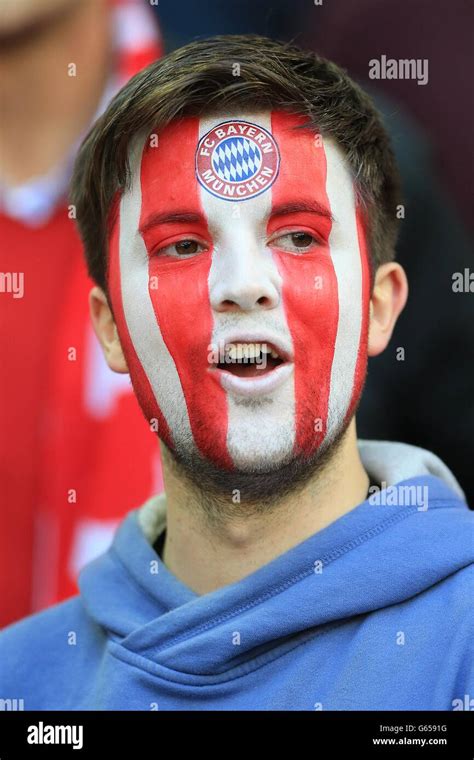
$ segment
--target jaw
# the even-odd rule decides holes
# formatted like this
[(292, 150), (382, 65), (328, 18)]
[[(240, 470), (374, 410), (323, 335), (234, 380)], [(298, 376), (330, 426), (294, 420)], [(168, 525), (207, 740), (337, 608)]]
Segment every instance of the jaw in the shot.
[(262, 451), (257, 452), (257, 458), (262, 456), (260, 468), (255, 467), (255, 460), (233, 470), (225, 470), (209, 460), (188, 451), (179, 456), (174, 450), (170, 450), (161, 442), (165, 472), (165, 483), (174, 480), (186, 488), (193, 502), (198, 503), (206, 516), (216, 525), (238, 517), (245, 518), (252, 516), (263, 515), (267, 516), (279, 508), (286, 499), (302, 491), (315, 478), (319, 479), (327, 469), (338, 451), (344, 438), (346, 426), (342, 424), (332, 442), (323, 449), (317, 447), (309, 457), (302, 452), (295, 454), (292, 450), (286, 459), (277, 464), (274, 460), (263, 465)]

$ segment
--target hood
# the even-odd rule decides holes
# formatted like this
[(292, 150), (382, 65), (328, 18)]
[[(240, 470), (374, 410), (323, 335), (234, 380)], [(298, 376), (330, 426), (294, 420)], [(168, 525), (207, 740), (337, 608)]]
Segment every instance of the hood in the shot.
[[(451, 472), (435, 455), (413, 446), (389, 442), (359, 441), (359, 451), (369, 475), (383, 487), (375, 504), (370, 499), (241, 580), (200, 597), (168, 570), (151, 546), (166, 524), (166, 495), (160, 494), (129, 514), (120, 525), (110, 549), (83, 569), (79, 578), (82, 601), (89, 616), (103, 628), (115, 645), (128, 650), (127, 656), (151, 661), (150, 665), (169, 668), (175, 679), (188, 683), (202, 675), (229, 679), (234, 672), (241, 675), (246, 662), (279, 645), (291, 647), (313, 633), (315, 628), (400, 603), (428, 589), (474, 561), (472, 517), (459, 486)], [(421, 507), (407, 504), (406, 495), (408, 487), (427, 496)], [(237, 632), (241, 646), (230, 645)]]

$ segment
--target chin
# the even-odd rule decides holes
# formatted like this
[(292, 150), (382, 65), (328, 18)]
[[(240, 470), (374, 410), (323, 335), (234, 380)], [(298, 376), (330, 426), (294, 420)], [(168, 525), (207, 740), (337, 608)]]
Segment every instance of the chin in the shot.
[(292, 459), (294, 452), (295, 436), (294, 419), (292, 415), (279, 407), (277, 417), (275, 405), (273, 402), (263, 409), (247, 409), (229, 430), (227, 441), (228, 450), (236, 469), (246, 472), (271, 472)]
[(269, 473), (279, 469), (283, 465), (288, 463), (293, 458), (294, 436), (292, 429), (281, 429), (276, 432), (274, 428), (272, 432), (254, 425), (252, 428), (239, 430), (237, 435), (230, 436), (228, 440), (228, 448), (236, 469), (246, 473)]

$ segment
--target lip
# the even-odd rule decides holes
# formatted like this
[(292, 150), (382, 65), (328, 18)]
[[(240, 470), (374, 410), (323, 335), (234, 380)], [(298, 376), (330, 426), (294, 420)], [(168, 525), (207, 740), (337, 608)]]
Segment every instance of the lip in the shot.
[(253, 377), (243, 378), (235, 375), (228, 371), (215, 368), (209, 368), (209, 370), (220, 383), (221, 387), (225, 390), (249, 398), (255, 397), (272, 392), (282, 384), (292, 374), (294, 365), (290, 362), (285, 362), (261, 377)]
[(277, 366), (269, 372), (259, 377), (239, 377), (228, 371), (220, 369), (214, 366), (207, 369), (224, 390), (248, 398), (257, 397), (272, 392), (286, 381), (293, 372), (294, 367), (291, 350), (288, 345), (284, 345), (278, 337), (269, 334), (265, 335), (250, 332), (230, 334), (223, 338), (219, 339), (218, 344), (239, 343), (239, 342), (266, 343), (277, 351), (283, 363)]

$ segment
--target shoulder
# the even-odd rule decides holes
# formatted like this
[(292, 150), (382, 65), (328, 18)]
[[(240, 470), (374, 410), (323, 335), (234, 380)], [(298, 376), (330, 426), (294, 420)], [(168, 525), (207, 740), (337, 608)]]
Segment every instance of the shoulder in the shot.
[(95, 649), (100, 650), (104, 635), (100, 628), (94, 624), (86, 614), (79, 595), (27, 617), (0, 631), (0, 699), (25, 698), (25, 709), (41, 709), (41, 695), (49, 688), (53, 689), (62, 685), (66, 686), (71, 674), (87, 666)]
[(439, 597), (438, 614), (438, 620), (443, 620), (450, 629), (451, 635), (451, 644), (445, 659), (457, 670), (456, 679), (457, 688), (456, 693), (460, 697), (468, 691), (473, 695), (474, 683), (474, 651), (472, 645), (474, 638), (474, 617), (473, 610), (474, 588), (474, 564), (470, 564), (446, 579), (443, 584), (443, 594)]
[(45, 635), (50, 638), (62, 633), (69, 623), (80, 619), (82, 612), (82, 606), (78, 595), (74, 597), (16, 621), (0, 631), (0, 649), (3, 651), (10, 646), (17, 647), (25, 643), (31, 644), (32, 640), (41, 638)]
[(428, 599), (430, 609), (429, 624), (439, 641), (446, 639), (450, 642), (451, 653), (464, 653), (464, 658), (471, 647), (474, 636), (474, 619), (473, 610), (474, 588), (474, 564), (470, 563), (459, 569), (427, 589), (425, 593)]

